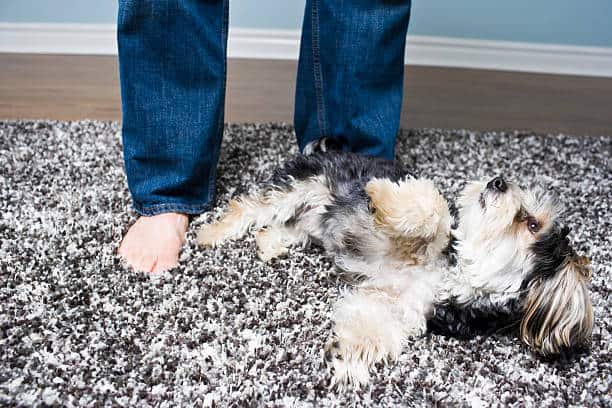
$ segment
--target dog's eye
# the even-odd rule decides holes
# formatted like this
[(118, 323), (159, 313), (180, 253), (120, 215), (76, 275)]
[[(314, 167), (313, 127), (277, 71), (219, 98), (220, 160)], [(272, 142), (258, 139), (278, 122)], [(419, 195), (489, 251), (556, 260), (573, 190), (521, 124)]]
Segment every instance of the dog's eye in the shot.
[(534, 233), (538, 231), (540, 229), (540, 225), (536, 219), (532, 217), (528, 217), (526, 221), (527, 222), (527, 226), (530, 232)]

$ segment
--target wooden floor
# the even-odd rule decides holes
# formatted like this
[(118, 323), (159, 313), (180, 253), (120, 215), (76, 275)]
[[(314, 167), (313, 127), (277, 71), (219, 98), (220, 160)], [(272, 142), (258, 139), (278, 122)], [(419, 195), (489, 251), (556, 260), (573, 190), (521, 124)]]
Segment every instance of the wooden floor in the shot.
[[(528, 129), (540, 132), (562, 132), (580, 135), (612, 135), (612, 79), (587, 77), (533, 74), (463, 69), (408, 66), (406, 70), (405, 93), (401, 127), (470, 128), (484, 130), (507, 129)], [(0, 54), (0, 119), (36, 118), (49, 118), (62, 120), (83, 119), (120, 120), (120, 94), (116, 58), (104, 56), (68, 56)], [(226, 122), (239, 122), (292, 121), (296, 63), (292, 61), (246, 60), (235, 59), (229, 62)]]

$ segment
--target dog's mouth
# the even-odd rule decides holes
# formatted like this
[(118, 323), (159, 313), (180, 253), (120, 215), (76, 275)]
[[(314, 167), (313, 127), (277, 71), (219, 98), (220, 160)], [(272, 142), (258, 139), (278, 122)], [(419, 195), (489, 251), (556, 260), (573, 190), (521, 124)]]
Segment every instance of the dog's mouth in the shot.
[(481, 209), (483, 209), (483, 211), (486, 207), (486, 202), (484, 194), (484, 192), (481, 192), (479, 196), (478, 202), (479, 202)]

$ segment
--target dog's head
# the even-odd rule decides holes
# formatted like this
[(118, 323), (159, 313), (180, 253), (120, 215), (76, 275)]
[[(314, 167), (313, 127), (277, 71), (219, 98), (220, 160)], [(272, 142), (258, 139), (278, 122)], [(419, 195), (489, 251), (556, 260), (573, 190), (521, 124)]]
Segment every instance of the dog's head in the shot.
[(571, 247), (567, 237), (569, 229), (561, 225), (560, 217), (562, 209), (555, 197), (542, 188), (522, 189), (515, 183), (508, 182), (501, 176), (488, 181), (469, 183), (459, 198), (459, 223), (456, 233), (458, 241), (457, 249), (463, 277), (475, 291), (481, 293), (497, 293), (526, 291), (521, 324), (521, 337), (523, 341), (542, 355), (555, 355), (566, 349), (585, 344), (590, 339), (593, 323), (593, 313), (590, 297), (586, 286), (591, 272), (586, 258), (578, 256)]

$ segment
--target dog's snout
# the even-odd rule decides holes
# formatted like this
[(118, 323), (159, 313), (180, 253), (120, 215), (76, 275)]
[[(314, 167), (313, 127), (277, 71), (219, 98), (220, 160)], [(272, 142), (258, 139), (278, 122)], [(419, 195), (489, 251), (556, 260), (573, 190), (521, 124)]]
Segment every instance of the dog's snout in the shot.
[(507, 184), (502, 176), (497, 176), (488, 183), (487, 186), (488, 189), (503, 193), (504, 192), (506, 191), (508, 187)]

